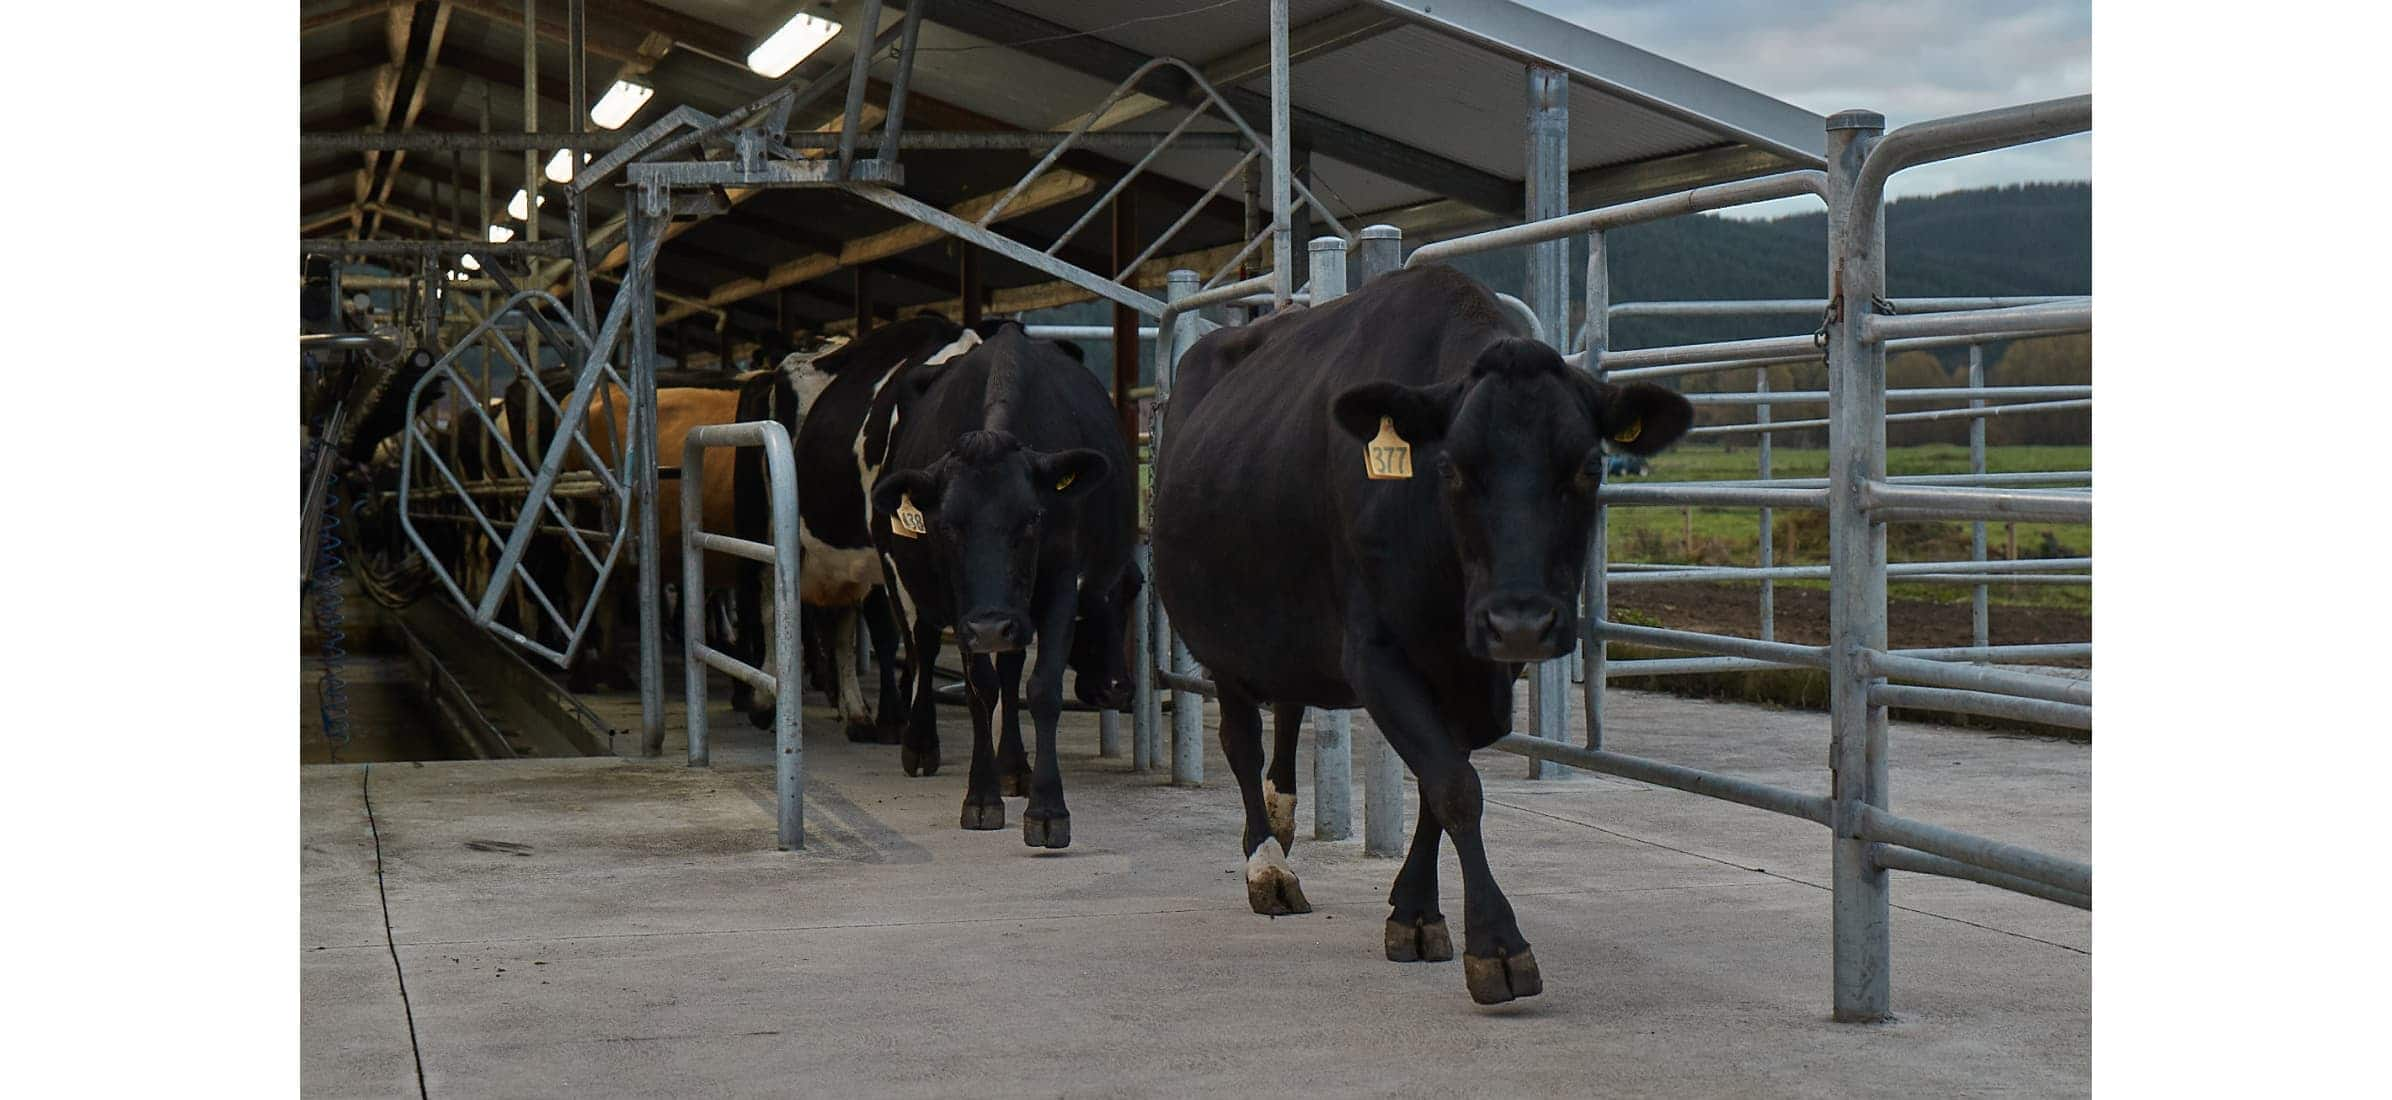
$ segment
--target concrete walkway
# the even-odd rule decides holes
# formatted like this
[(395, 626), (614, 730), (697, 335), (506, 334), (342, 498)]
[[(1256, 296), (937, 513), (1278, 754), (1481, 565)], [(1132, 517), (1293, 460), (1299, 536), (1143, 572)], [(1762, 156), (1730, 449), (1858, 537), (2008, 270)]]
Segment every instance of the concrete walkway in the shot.
[[(1241, 883), (1236, 788), (1216, 748), (1203, 790), (1170, 789), (1095, 754), (1094, 716), (1066, 715), (1064, 754), (1074, 845), (1061, 853), (1025, 849), (1018, 832), (957, 829), (969, 725), (960, 710), (941, 710), (951, 765), (934, 779), (904, 778), (892, 747), (848, 745), (825, 713), (809, 713), (809, 850), (775, 852), (766, 737), (725, 711), (710, 772), (684, 768), (677, 729), (666, 759), (304, 767), (303, 1065), (309, 1096), (406, 1096), (435, 1096), (1916, 1096), (2081, 1094), (2089, 1089), (2090, 914), (1970, 884), (1898, 874), (1894, 894), (1894, 1024), (1830, 1023), (1828, 833), (1809, 823), (1602, 776), (1529, 783), (1522, 758), (1485, 752), (1487, 846), (1544, 972), (1545, 995), (1487, 1010), (1467, 1000), (1458, 963), (1395, 965), (1380, 952), (1392, 860), (1363, 858), (1358, 842), (1299, 842), (1292, 859), (1316, 912), (1272, 921), (1248, 912)], [(2082, 860), (2089, 853), (2089, 746), (1896, 724), (1891, 736), (1897, 811)], [(1611, 698), (1614, 749), (1824, 792), (1827, 742), (1823, 715), (1620, 691)], [(1460, 937), (1459, 877), (1448, 845), (1441, 882)], [(629, 727), (637, 709), (619, 697), (606, 705)]]

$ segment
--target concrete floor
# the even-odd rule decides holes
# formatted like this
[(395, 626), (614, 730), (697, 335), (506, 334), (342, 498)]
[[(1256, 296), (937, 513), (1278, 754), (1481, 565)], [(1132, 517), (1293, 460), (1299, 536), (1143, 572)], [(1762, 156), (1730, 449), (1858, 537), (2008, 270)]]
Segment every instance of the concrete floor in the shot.
[[(1362, 857), (1359, 842), (1299, 842), (1292, 857), (1315, 913), (1272, 920), (1247, 911), (1240, 875), (1238, 797), (1216, 748), (1204, 790), (1170, 789), (1096, 754), (1093, 715), (1066, 715), (1064, 749), (1074, 846), (1052, 854), (1023, 847), (1018, 830), (959, 831), (960, 763), (931, 779), (904, 778), (891, 747), (849, 745), (822, 711), (809, 712), (808, 851), (775, 852), (766, 737), (725, 711), (716, 721), (716, 768), (682, 767), (678, 693), (666, 759), (304, 767), (303, 1064), (310, 1096), (415, 1096), (418, 1053), (430, 1096), (1513, 1096), (1892, 1096), (2084, 1094), (2090, 1086), (2090, 914), (1970, 884), (1898, 874), (1893, 925), (1895, 1023), (1860, 1027), (1830, 1023), (1828, 835), (1810, 823), (1601, 776), (1528, 783), (1523, 759), (1485, 752), (1487, 846), (1543, 970), (1545, 995), (1488, 1010), (1467, 1000), (1458, 963), (1394, 964), (1381, 957), (1384, 898), (1396, 861)], [(1892, 735), (1894, 805), (1902, 813), (2081, 859), (2089, 852), (2090, 747), (1897, 724)], [(1827, 785), (1824, 715), (1625, 692), (1612, 696), (1613, 748), (1817, 791)], [(968, 720), (942, 710), (951, 762), (968, 753)], [(1459, 938), (1459, 877), (1448, 845), (1442, 883)], [(618, 695), (603, 707), (629, 728), (637, 707)]]

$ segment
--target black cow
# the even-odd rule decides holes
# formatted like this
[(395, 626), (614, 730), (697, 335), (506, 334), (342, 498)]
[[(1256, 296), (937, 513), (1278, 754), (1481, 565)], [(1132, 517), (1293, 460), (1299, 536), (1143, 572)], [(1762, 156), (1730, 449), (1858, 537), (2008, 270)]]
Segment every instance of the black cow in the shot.
[[(740, 420), (774, 418), (791, 430), (797, 471), (802, 561), (799, 595), (809, 612), (808, 641), (821, 640), (831, 657), (826, 692), (842, 712), (849, 740), (897, 742), (905, 699), (897, 672), (902, 633), (892, 614), (883, 581), (883, 567), (868, 531), (867, 489), (879, 472), (878, 463), (864, 459), (860, 441), (877, 393), (908, 368), (959, 353), (976, 341), (961, 326), (931, 314), (895, 322), (836, 348), (789, 356), (777, 370), (750, 378), (742, 392)], [(764, 496), (761, 451), (745, 447), (735, 460), (736, 527), (749, 539), (769, 540), (769, 505)], [(764, 638), (762, 567), (743, 569), (737, 633), (743, 638)], [(879, 676), (879, 708), (867, 708), (857, 679), (856, 624), (859, 611), (872, 637)], [(749, 709), (750, 720), (762, 729), (771, 726), (772, 703), (765, 699)]]
[[(1392, 889), (1384, 950), (1391, 961), (1442, 961), (1453, 955), (1435, 884), (1439, 835), (1452, 837), (1464, 873), (1466, 986), (1475, 1001), (1494, 1004), (1542, 991), (1535, 960), (1490, 872), (1480, 835), (1481, 787), (1468, 755), (1509, 732), (1514, 681), (1523, 664), (1569, 652), (1605, 444), (1647, 455), (1677, 439), (1691, 423), (1691, 405), (1658, 386), (1599, 384), (1565, 365), (1549, 346), (1509, 334), (1507, 314), (1486, 290), (1448, 267), (1432, 265), (1388, 275), (1333, 303), (1210, 334), (1187, 351), (1170, 403), (1154, 489), (1155, 582), (1172, 623), (1220, 689), (1222, 743), (1245, 800), (1249, 905), (1264, 915), (1310, 910), (1283, 853), (1293, 833), (1293, 755), (1302, 707), (1364, 707), (1420, 782), (1419, 828)], [(1259, 703), (1273, 703), (1277, 730), (1272, 779), (1263, 780)]]
[[(1030, 847), (1065, 848), (1071, 836), (1055, 743), (1063, 672), (1072, 654), (1075, 620), (1084, 617), (1119, 649), (1121, 608), (1113, 606), (1129, 564), (1135, 514), (1133, 470), (1103, 384), (1053, 343), (1030, 340), (1019, 325), (1007, 323), (967, 354), (908, 380), (886, 474), (873, 489), (873, 531), (911, 608), (915, 667), (928, 669), (938, 653), (941, 629), (952, 625), (965, 658), (975, 741), (961, 822), (966, 830), (1004, 827), (1003, 794), (1028, 794), (1022, 837)], [(938, 745), (929, 677), (919, 677), (903, 755), (909, 771), (936, 769)], [(1037, 727), (1035, 770), (1023, 751), (1018, 713), (1025, 702)], [(1038, 652), (1025, 697), (1020, 689), (1025, 650), (1035, 642)], [(992, 750), (992, 724), (1002, 703), (1003, 745)]]

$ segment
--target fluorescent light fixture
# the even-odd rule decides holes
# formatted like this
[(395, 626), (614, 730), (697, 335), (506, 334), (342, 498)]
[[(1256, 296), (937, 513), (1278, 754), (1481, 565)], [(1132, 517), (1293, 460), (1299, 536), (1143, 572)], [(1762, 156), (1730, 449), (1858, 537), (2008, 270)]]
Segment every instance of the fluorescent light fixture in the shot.
[(767, 78), (781, 77), (840, 33), (842, 24), (800, 11), (752, 51), (746, 59), (746, 66), (752, 71)]
[[(550, 181), (562, 184), (571, 182), (574, 172), (568, 150), (559, 150), (546, 165), (544, 171), (545, 177)], [(586, 164), (593, 158), (591, 153), (583, 153), (582, 164)]]
[[(509, 201), (506, 209), (509, 217), (518, 220), (528, 220), (530, 203), (525, 190), (519, 189)], [(545, 199), (543, 195), (536, 200), (539, 205), (544, 206)]]
[[(460, 267), (466, 271), (479, 271), (481, 266), (476, 258), (471, 254), (462, 254), (460, 258)], [(460, 278), (464, 277), (453, 271), (450, 276)]]
[(599, 127), (610, 130), (620, 128), (655, 94), (652, 87), (629, 80), (616, 80), (591, 109), (590, 120)]
[(487, 238), (490, 243), (505, 243), (515, 237), (515, 231), (511, 226), (493, 225), (488, 228)]

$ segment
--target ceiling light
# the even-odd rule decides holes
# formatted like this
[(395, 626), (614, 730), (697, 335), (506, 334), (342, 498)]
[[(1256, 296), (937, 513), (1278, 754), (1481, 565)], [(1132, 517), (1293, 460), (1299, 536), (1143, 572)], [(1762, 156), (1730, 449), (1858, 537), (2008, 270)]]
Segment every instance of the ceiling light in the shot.
[(654, 89), (644, 84), (626, 80), (616, 80), (591, 109), (590, 120), (601, 128), (611, 130), (621, 127), (654, 95)]
[[(545, 166), (544, 173), (548, 180), (561, 184), (570, 183), (573, 177), (573, 169), (569, 150), (559, 150)], [(582, 157), (582, 163), (587, 164), (592, 158), (591, 154), (585, 152)]]
[(505, 243), (515, 237), (515, 231), (512, 227), (500, 225), (493, 225), (488, 228), (487, 238), (490, 243)]
[[(519, 220), (528, 220), (530, 201), (525, 190), (519, 189), (509, 201), (506, 209), (509, 217)], [(543, 195), (537, 199), (539, 205), (544, 206), (545, 199)]]
[[(467, 271), (479, 271), (481, 266), (474, 255), (467, 253), (461, 255), (459, 263), (460, 267)], [(451, 272), (452, 277), (459, 277), (456, 272)]]
[(840, 33), (842, 27), (839, 23), (808, 14), (801, 11), (755, 48), (747, 57), (746, 64), (752, 71), (767, 78), (778, 78), (803, 61)]

